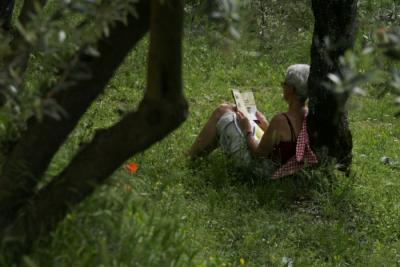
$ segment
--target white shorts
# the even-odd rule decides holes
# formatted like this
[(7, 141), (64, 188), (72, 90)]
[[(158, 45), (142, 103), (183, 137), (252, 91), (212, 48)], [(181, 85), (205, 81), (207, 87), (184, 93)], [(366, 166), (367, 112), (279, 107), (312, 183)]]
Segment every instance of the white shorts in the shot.
[[(275, 168), (272, 161), (267, 159), (259, 160), (254, 159), (249, 151), (245, 137), (240, 129), (237, 122), (236, 115), (234, 112), (227, 112), (222, 115), (216, 125), (219, 144), (224, 153), (231, 157), (237, 167), (249, 169), (255, 174), (265, 176), (265, 175), (269, 176)], [(255, 122), (251, 122), (254, 127)]]

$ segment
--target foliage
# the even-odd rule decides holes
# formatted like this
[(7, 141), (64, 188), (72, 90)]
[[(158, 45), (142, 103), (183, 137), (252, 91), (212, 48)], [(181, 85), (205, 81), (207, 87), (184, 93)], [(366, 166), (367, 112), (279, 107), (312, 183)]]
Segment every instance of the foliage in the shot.
[[(45, 116), (51, 116), (59, 119), (66, 116), (65, 112), (48, 96), (57, 91), (61, 90), (78, 81), (87, 79), (92, 75), (86, 66), (79, 61), (79, 57), (85, 54), (90, 55), (99, 55), (94, 43), (102, 35), (108, 35), (110, 27), (118, 21), (126, 21), (127, 15), (135, 12), (132, 4), (137, 0), (123, 1), (112, 1), (111, 5), (108, 1), (98, 0), (94, 1), (80, 0), (73, 1), (51, 1), (44, 10), (37, 6), (36, 15), (32, 16), (25, 26), (16, 21), (17, 33), (11, 32), (0, 32), (0, 39), (4, 40), (0, 46), (1, 69), (0, 74), (0, 92), (5, 98), (0, 109), (0, 139), (3, 144), (18, 138), (20, 131), (24, 129), (26, 120), (31, 116), (35, 116), (41, 119)], [(80, 64), (79, 72), (71, 72), (77, 64)], [(73, 78), (68, 80), (65, 78), (72, 73)], [(26, 72), (26, 64), (29, 59), (29, 66)], [(80, 49), (84, 53), (77, 53)]]
[(219, 0), (215, 1), (205, 0), (196, 0), (192, 1), (187, 1), (185, 8), (186, 14), (189, 19), (188, 23), (190, 26), (191, 35), (199, 31), (204, 37), (204, 35), (208, 36), (212, 44), (222, 47), (227, 48), (240, 38), (240, 33), (238, 27), (240, 25), (239, 6), (237, 0)]
[[(187, 30), (193, 35), (206, 36), (211, 40), (210, 44), (219, 46), (225, 50), (229, 50), (233, 46), (237, 45), (237, 37), (241, 37), (242, 52), (256, 57), (262, 54), (275, 54), (274, 60), (277, 64), (282, 63), (287, 61), (287, 50), (297, 50), (298, 57), (294, 58), (294, 62), (308, 62), (308, 57), (299, 52), (309, 48), (309, 44), (305, 41), (311, 37), (312, 22), (312, 14), (310, 6), (310, 1), (291, 1), (287, 0), (281, 1), (270, 0), (266, 1), (250, 0), (240, 1), (230, 0), (216, 1), (198, 0), (196, 1), (188, 1), (186, 9), (189, 18)], [(208, 14), (213, 23), (211, 24), (201, 16), (205, 13)], [(287, 49), (281, 49), (281, 44), (285, 44)], [(210, 5), (209, 2), (214, 2), (214, 5)]]
[[(109, 185), (98, 192), (95, 197), (90, 199), (74, 213), (68, 216), (64, 222), (53, 235), (63, 237), (45, 241), (38, 245), (37, 252), (25, 259), (35, 263), (35, 258), (40, 260), (33, 266), (97, 266), (101, 265), (108, 266), (189, 266), (195, 255), (188, 245), (185, 234), (179, 227), (179, 218), (165, 217), (168, 210), (151, 210), (146, 202), (146, 196), (132, 186), (129, 175), (120, 171), (118, 180), (113, 180)], [(148, 186), (143, 185), (142, 190)], [(73, 254), (77, 257), (69, 257)]]
[[(345, 56), (341, 59), (341, 75), (331, 74), (329, 78), (332, 82), (331, 89), (337, 91), (344, 97), (348, 97), (352, 94), (366, 95), (367, 91), (358, 87), (367, 84), (383, 84), (374, 93), (381, 97), (389, 93), (394, 99), (393, 103), (400, 107), (400, 79), (398, 67), (400, 65), (394, 63), (400, 59), (399, 55), (400, 41), (400, 27), (395, 27), (391, 29), (381, 28), (377, 30), (376, 34), (372, 36), (367, 44), (365, 44), (361, 52), (347, 52)], [(396, 112), (396, 116), (400, 116), (400, 112)]]

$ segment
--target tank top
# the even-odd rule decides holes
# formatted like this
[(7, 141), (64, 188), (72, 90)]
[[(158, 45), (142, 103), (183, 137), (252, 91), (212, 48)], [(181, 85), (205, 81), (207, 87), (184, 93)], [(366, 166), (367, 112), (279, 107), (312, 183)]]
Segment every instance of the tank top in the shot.
[(275, 145), (273, 149), (272, 156), (273, 160), (282, 165), (286, 163), (290, 158), (294, 156), (296, 152), (297, 138), (296, 138), (294, 129), (290, 120), (286, 113), (282, 113), (285, 117), (287, 121), (290, 128), (291, 134), (291, 140), (289, 141), (282, 141)]

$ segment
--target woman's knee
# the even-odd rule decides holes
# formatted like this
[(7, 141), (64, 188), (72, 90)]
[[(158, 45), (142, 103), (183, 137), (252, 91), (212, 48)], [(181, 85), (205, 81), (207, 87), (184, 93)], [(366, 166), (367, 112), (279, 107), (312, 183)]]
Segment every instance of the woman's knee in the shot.
[(234, 110), (234, 106), (231, 104), (230, 104), (225, 103), (221, 104), (214, 110), (213, 115), (214, 118), (218, 119), (224, 114), (228, 112), (233, 112)]

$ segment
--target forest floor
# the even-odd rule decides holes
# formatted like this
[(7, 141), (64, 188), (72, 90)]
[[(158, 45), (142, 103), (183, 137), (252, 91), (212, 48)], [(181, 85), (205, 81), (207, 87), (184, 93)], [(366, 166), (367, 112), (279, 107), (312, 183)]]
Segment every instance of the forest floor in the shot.
[[(232, 101), (230, 88), (253, 89), (259, 109), (269, 117), (278, 112), (285, 111), (280, 85), (288, 64), (309, 62), (309, 35), (305, 35), (287, 47), (259, 53), (252, 52), (252, 44), (233, 46), (230, 51), (212, 45), (202, 36), (186, 36), (184, 54), (184, 88), (190, 107), (188, 119), (181, 127), (161, 142), (129, 160), (139, 165), (136, 173), (129, 173), (123, 166), (100, 188), (69, 215), (65, 219), (50, 238), (37, 243), (31, 254), (23, 260), (29, 266), (400, 266), (400, 120), (394, 117), (396, 110), (389, 95), (379, 99), (376, 88), (369, 86), (367, 96), (352, 98), (348, 106), (354, 142), (353, 175), (349, 178), (336, 173), (327, 178), (322, 169), (306, 174), (302, 179), (284, 179), (277, 181), (259, 181), (244, 173), (236, 172), (218, 149), (206, 158), (191, 162), (186, 158), (185, 153), (212, 111), (219, 103)], [(92, 137), (96, 129), (112, 125), (127, 111), (137, 106), (145, 90), (146, 39), (132, 53), (112, 80), (105, 94), (93, 105), (57, 156), (48, 172), (49, 177), (60, 171), (79, 148), (80, 144)], [(383, 161), (382, 156), (390, 159), (388, 165)]]

